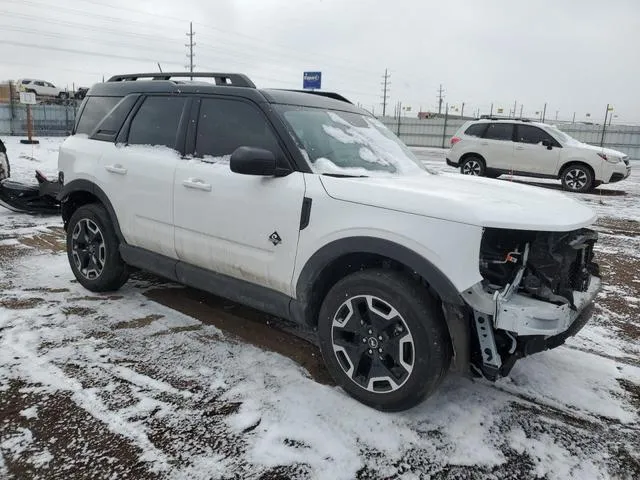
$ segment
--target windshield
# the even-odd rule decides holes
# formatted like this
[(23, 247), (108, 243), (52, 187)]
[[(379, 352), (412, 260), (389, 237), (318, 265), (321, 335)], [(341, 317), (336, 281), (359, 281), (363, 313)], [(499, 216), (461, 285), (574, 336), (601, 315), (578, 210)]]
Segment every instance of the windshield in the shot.
[(582, 143), (564, 132), (560, 130), (555, 126), (550, 126), (550, 133), (555, 136), (555, 138), (564, 144), (572, 144), (574, 145)]
[(285, 105), (279, 105), (277, 108), (293, 132), (299, 147), (314, 173), (356, 176), (382, 176), (415, 175), (428, 171), (406, 146), (378, 120), (370, 116), (342, 111)]

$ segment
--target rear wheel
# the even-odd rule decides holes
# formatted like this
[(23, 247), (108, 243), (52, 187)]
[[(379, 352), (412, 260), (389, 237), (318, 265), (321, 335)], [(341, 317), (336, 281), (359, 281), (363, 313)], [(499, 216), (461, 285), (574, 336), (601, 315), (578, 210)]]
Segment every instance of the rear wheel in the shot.
[(564, 169), (561, 175), (562, 186), (566, 190), (581, 193), (587, 192), (593, 189), (594, 185), (594, 180), (592, 171), (587, 166), (579, 164), (573, 164), (575, 165), (570, 165)]
[(79, 207), (70, 218), (67, 229), (67, 252), (70, 265), (75, 276), (79, 283), (89, 290), (95, 292), (113, 291), (118, 289), (128, 280), (129, 270), (119, 254), (119, 242), (114, 228), (107, 212), (101, 204), (90, 204)]
[(3, 150), (0, 142), (0, 181), (10, 177), (10, 166), (7, 154)]
[(445, 324), (436, 302), (422, 285), (398, 272), (389, 270), (364, 270), (350, 275), (339, 281), (328, 293), (321, 307), (319, 318), (319, 335), (322, 354), (328, 369), (337, 384), (358, 401), (380, 410), (399, 411), (413, 407), (434, 391), (444, 376), (450, 364), (451, 352)]
[(460, 170), (462, 174), (476, 176), (485, 176), (485, 165), (483, 160), (478, 156), (469, 156), (464, 159), (460, 166)]

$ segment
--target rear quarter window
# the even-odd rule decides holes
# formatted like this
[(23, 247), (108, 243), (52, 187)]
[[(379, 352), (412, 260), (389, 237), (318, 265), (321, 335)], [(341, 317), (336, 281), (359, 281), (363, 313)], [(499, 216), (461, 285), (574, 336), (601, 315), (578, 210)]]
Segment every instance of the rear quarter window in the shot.
[(123, 97), (108, 97), (92, 96), (90, 97), (86, 97), (86, 102), (84, 107), (81, 112), (77, 125), (75, 133), (90, 135), (96, 127), (103, 119), (120, 101)]
[(482, 137), (483, 134), (488, 124), (484, 123), (477, 123), (479, 124), (474, 124), (467, 128), (464, 133), (468, 136)]

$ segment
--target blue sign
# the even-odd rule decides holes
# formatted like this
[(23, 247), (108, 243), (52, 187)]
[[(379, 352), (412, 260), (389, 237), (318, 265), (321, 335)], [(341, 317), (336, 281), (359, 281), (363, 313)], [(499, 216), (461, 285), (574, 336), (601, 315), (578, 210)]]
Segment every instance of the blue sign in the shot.
[(303, 89), (321, 89), (321, 72), (304, 72), (303, 77)]

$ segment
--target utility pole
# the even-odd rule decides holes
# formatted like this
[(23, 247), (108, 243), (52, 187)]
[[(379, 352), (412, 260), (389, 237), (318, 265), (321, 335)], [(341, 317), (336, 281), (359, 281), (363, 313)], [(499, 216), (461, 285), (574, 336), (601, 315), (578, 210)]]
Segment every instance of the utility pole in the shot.
[(542, 117), (542, 123), (544, 123), (546, 116), (546, 112), (547, 104), (545, 101)]
[(555, 118), (556, 122), (558, 119), (558, 115), (559, 111), (557, 109), (556, 111)]
[(575, 123), (575, 115), (576, 115), (574, 111), (573, 116), (572, 123)]
[(443, 95), (444, 92), (442, 84), (441, 83), (438, 92), (438, 115), (440, 115), (442, 110), (442, 105), (444, 96)]
[(513, 114), (514, 119), (515, 119), (517, 110), (517, 101), (514, 101), (514, 105)]
[(520, 113), (520, 117), (522, 120), (523, 116), (523, 106), (521, 103)]
[(461, 110), (461, 114), (460, 117), (463, 118), (464, 116), (464, 112), (465, 102), (462, 102)]
[(383, 76), (383, 80), (382, 84), (383, 88), (382, 103), (382, 116), (384, 117), (386, 114), (386, 108), (389, 96), (389, 86), (390, 84), (389, 79), (391, 75), (388, 73), (388, 69), (385, 69), (385, 72)]
[(610, 106), (611, 105), (607, 104), (603, 126), (601, 139), (600, 146), (603, 147), (607, 123), (607, 118), (609, 113), (610, 107)]
[(491, 104), (490, 115), (488, 116), (492, 117), (493, 115), (493, 101)]
[[(189, 48), (189, 52), (186, 57), (189, 58), (189, 64), (187, 67), (192, 75), (194, 68), (193, 59), (194, 57), (193, 48), (195, 45), (193, 38), (195, 34), (192, 27), (192, 22), (190, 22), (190, 30), (186, 34), (189, 38), (189, 43), (184, 45)], [(193, 76), (191, 76), (189, 80), (193, 80)]]

